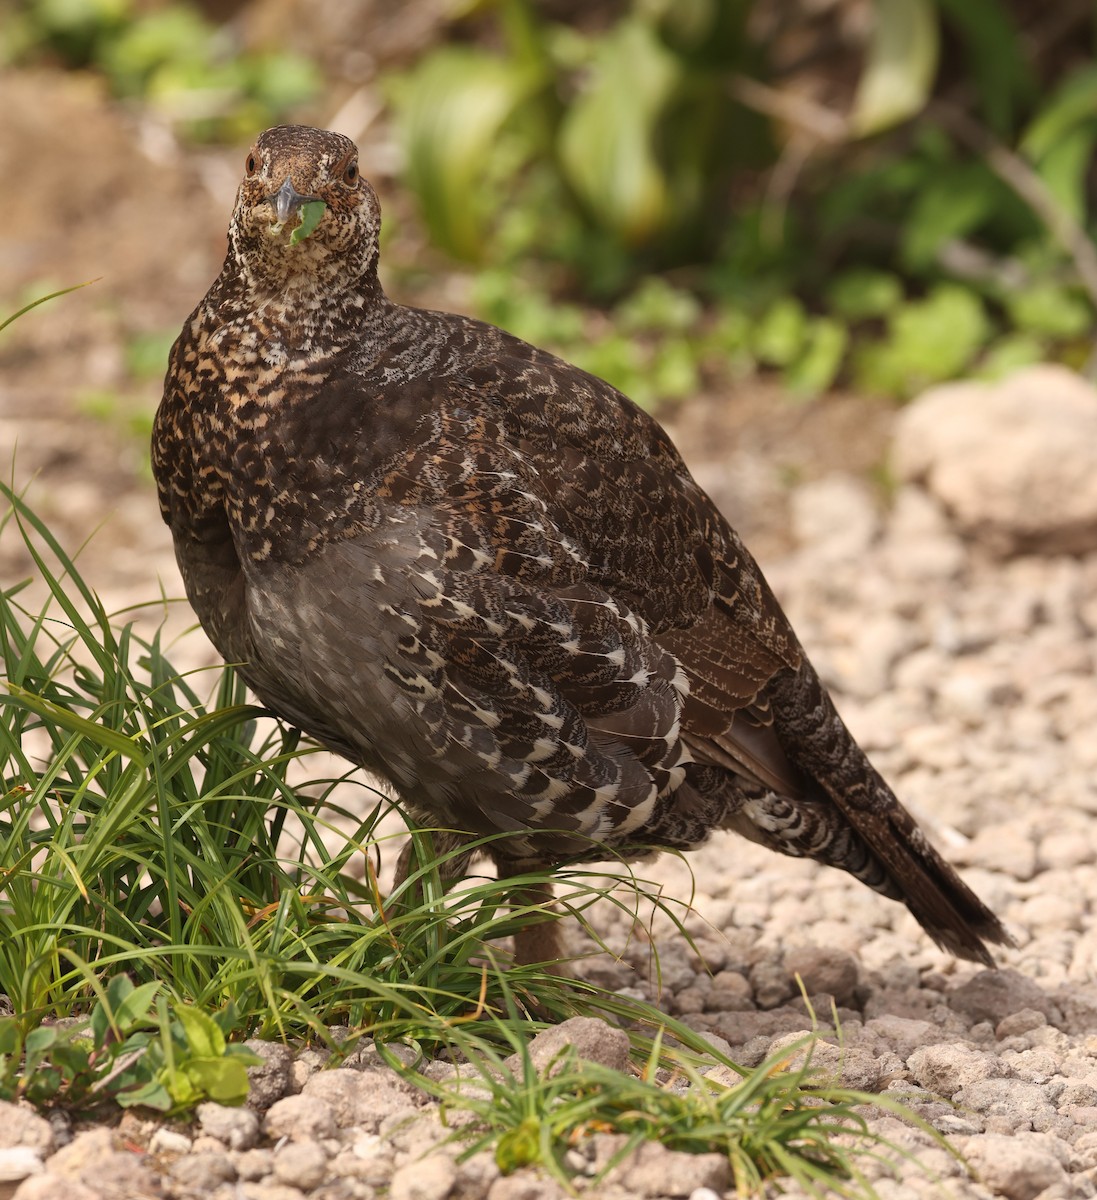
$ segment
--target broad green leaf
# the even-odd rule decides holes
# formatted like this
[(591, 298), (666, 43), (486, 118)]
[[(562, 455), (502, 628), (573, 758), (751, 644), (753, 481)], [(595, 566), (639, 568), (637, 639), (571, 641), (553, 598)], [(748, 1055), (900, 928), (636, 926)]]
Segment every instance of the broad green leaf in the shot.
[(128, 976), (124, 974), (119, 974), (110, 979), (106, 992), (106, 1000), (112, 1012), (116, 1010), (134, 990), (134, 985)]
[[(111, 1028), (112, 1006), (99, 1000), (93, 1007), (90, 1015), (89, 1032), (95, 1047), (102, 1047), (107, 1043)], [(115, 978), (127, 978), (121, 976)]]
[(28, 1075), (32, 1074), (36, 1066), (48, 1056), (49, 1052), (57, 1043), (59, 1036), (59, 1032), (56, 1026), (47, 1026), (43, 1025), (36, 1028), (27, 1033), (23, 1043), (25, 1058), (25, 1068)]
[(559, 156), (563, 173), (595, 220), (628, 244), (644, 244), (670, 220), (669, 182), (654, 150), (658, 123), (679, 79), (677, 62), (659, 42), (650, 26), (637, 19), (624, 19), (600, 41), (587, 89), (569, 106), (559, 133)]
[(145, 1024), (150, 1018), (151, 1010), (162, 983), (155, 980), (130, 989), (114, 1010), (114, 1020), (124, 1036), (135, 1026)]
[(759, 320), (752, 334), (751, 346), (758, 359), (765, 364), (778, 367), (786, 367), (802, 353), (807, 335), (807, 315), (801, 302), (796, 297), (786, 296), (774, 302)]
[(849, 341), (849, 330), (843, 323), (827, 317), (816, 317), (808, 323), (805, 351), (786, 369), (784, 380), (792, 390), (802, 396), (813, 396), (822, 393), (832, 386), (842, 366)]
[(1050, 148), (1037, 165), (1038, 173), (1062, 208), (1078, 223), (1085, 223), (1089, 206), (1091, 170), (1097, 145), (1097, 115), (1088, 121), (1065, 132), (1060, 141)]
[(897, 307), (902, 301), (904, 292), (901, 279), (895, 274), (866, 267), (855, 267), (845, 271), (837, 277), (827, 290), (826, 297), (829, 308), (836, 314), (849, 320), (860, 320), (883, 316)]
[(502, 128), (522, 102), (539, 86), (540, 76), (535, 70), (471, 49), (457, 47), (444, 49), (428, 57), (405, 83), (400, 100), (403, 133), (407, 152), (407, 177), (418, 198), (425, 219), (435, 241), (453, 255), (469, 260), (479, 259), (483, 246), (485, 217), (491, 206), (483, 170)]
[(1057, 201), (1076, 221), (1084, 222), (1088, 211), (1090, 166), (1097, 141), (1097, 67), (1088, 66), (1070, 75), (1041, 107), (1021, 138), (1019, 151), (1029, 159)]
[(327, 206), (323, 200), (311, 200), (301, 205), (299, 225), (292, 231), (290, 238), (290, 244), (295, 245), (308, 238), (317, 227)]
[(169, 1092), (173, 1106), (180, 1108), (191, 1108), (203, 1099), (202, 1089), (192, 1080), (185, 1066), (164, 1067), (156, 1080)]
[(923, 269), (931, 265), (943, 244), (951, 239), (964, 236), (992, 215), (1001, 196), (1001, 185), (982, 162), (956, 164), (944, 169), (918, 194), (904, 227), (902, 237), (902, 251), (905, 262), (915, 269)]
[(256, 101), (269, 107), (272, 112), (294, 111), (321, 92), (324, 85), (323, 75), (318, 65), (300, 54), (282, 51), (267, 51), (243, 61), (245, 78)]
[(21, 1047), (21, 1032), (19, 1022), (13, 1017), (0, 1018), (0, 1055), (8, 1055), (13, 1054)]
[(939, 47), (938, 17), (933, 0), (876, 0), (875, 21), (867, 58), (854, 101), (851, 118), (854, 131), (860, 135), (868, 135), (898, 124), (921, 111), (929, 97), (938, 65)]
[(57, 1095), (65, 1082), (61, 1072), (55, 1067), (50, 1064), (42, 1066), (31, 1073), (29, 1068), (26, 1073), (27, 1079), (24, 1094), (26, 1099), (35, 1104), (43, 1104), (52, 1101)]
[(172, 1108), (173, 1104), (172, 1096), (161, 1081), (157, 1079), (148, 1082), (138, 1088), (117, 1093), (114, 1100), (123, 1108), (139, 1106), (147, 1107), (159, 1111), (166, 1112)]
[(181, 1005), (174, 1010), (174, 1015), (183, 1029), (186, 1038), (189, 1054), (199, 1057), (218, 1057), (224, 1053), (226, 1043), (224, 1035), (217, 1023), (212, 1017), (198, 1009), (187, 1005)]
[(991, 128), (1000, 136), (1008, 138), (1013, 129), (1016, 109), (1032, 97), (1036, 86), (1009, 5), (998, 0), (936, 0), (946, 20), (957, 33), (967, 52), (977, 99)]
[(624, 332), (639, 332), (644, 331), (685, 333), (696, 330), (700, 322), (702, 313), (701, 304), (694, 293), (675, 286), (659, 275), (649, 275), (644, 278), (628, 297), (615, 307), (614, 314), (617, 326)]
[(889, 319), (887, 336), (883, 341), (862, 347), (854, 360), (858, 385), (869, 391), (890, 395), (909, 396), (936, 382), (955, 377), (968, 366), (992, 333), (992, 327), (980, 298), (970, 290), (954, 284), (939, 284), (922, 300), (905, 304), (894, 312)]
[(1037, 163), (1058, 145), (1076, 125), (1092, 121), (1097, 115), (1097, 66), (1087, 66), (1071, 74), (1041, 106), (1021, 137), (1019, 148), (1022, 154)]
[(1019, 328), (1032, 334), (1061, 338), (1079, 337), (1091, 330), (1094, 322), (1093, 310), (1078, 291), (1049, 282), (1039, 283), (1007, 294), (1006, 302), (1010, 315)]
[(1027, 333), (1013, 333), (998, 339), (981, 359), (977, 373), (979, 377), (994, 380), (1003, 378), (1022, 367), (1046, 361), (1048, 353), (1048, 343)]
[(187, 1061), (183, 1068), (194, 1087), (212, 1100), (225, 1105), (241, 1104), (246, 1100), (249, 1087), (246, 1063), (235, 1057), (200, 1058)]
[(700, 386), (700, 379), (697, 363), (697, 351), (690, 341), (682, 337), (668, 337), (658, 344), (655, 350), (651, 371), (652, 386), (657, 398), (665, 400), (683, 399), (697, 392)]
[(75, 1041), (59, 1041), (52, 1050), (50, 1057), (51, 1064), (59, 1070), (66, 1085), (71, 1085), (79, 1076), (87, 1077), (91, 1071), (90, 1054), (90, 1046), (86, 1039), (79, 1039)]
[(154, 71), (164, 66), (187, 63), (205, 64), (207, 76), (211, 70), (213, 30), (196, 9), (178, 4), (144, 14), (121, 29), (116, 36), (106, 40), (101, 53), (103, 66), (117, 88), (128, 94), (140, 93)]
[(937, 378), (947, 378), (957, 374), (967, 365), (985, 342), (992, 329), (982, 302), (976, 293), (966, 288), (942, 283), (932, 290), (923, 302), (899, 310), (894, 318), (893, 327), (896, 340), (908, 350), (913, 360), (924, 362)]

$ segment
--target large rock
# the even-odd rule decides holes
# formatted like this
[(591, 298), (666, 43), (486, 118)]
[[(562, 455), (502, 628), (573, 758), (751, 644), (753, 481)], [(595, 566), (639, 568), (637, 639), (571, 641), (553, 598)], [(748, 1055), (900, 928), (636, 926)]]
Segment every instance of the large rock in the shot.
[(965, 1044), (935, 1044), (918, 1047), (910, 1056), (907, 1065), (916, 1083), (941, 1096), (950, 1098), (963, 1088), (977, 1080), (1000, 1076), (1006, 1072), (995, 1055), (979, 1051)]
[(921, 483), (944, 505), (962, 532), (983, 541), (996, 551), (1082, 552), (1097, 547), (1097, 389), (1060, 365), (1031, 366), (998, 383), (962, 382), (933, 387), (905, 409), (897, 423), (892, 452), (893, 469), (902, 481)]
[(953, 1010), (964, 1014), (973, 1022), (989, 1022), (996, 1025), (1009, 1016), (1027, 1009), (1035, 1010), (1054, 1020), (1062, 1015), (1056, 1012), (1053, 999), (1033, 980), (1012, 969), (980, 971), (966, 982), (946, 993), (946, 1001)]
[[(567, 1046), (571, 1046), (579, 1059), (623, 1071), (627, 1069), (629, 1054), (629, 1037), (624, 1031), (597, 1018), (587, 1017), (574, 1017), (541, 1031), (531, 1041), (528, 1048), (530, 1057), (538, 1070), (546, 1070), (558, 1058)], [(517, 1055), (507, 1061), (517, 1065)]]
[(832, 995), (839, 1006), (852, 1004), (855, 990), (860, 980), (858, 961), (850, 952), (835, 947), (807, 945), (798, 945), (790, 948), (784, 953), (784, 969), (791, 977), (799, 976), (808, 994), (813, 995), (824, 993)]
[(996, 1195), (1012, 1200), (1033, 1200), (1047, 1189), (1067, 1181), (1061, 1157), (1067, 1148), (1053, 1138), (1033, 1135), (1017, 1139), (1001, 1135), (968, 1139), (964, 1152), (979, 1181)]

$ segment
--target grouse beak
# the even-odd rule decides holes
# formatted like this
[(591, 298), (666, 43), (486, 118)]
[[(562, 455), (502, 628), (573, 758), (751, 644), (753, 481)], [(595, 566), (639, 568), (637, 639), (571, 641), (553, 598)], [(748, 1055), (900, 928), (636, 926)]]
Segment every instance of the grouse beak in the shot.
[(297, 192), (290, 177), (288, 175), (280, 188), (274, 193), (266, 198), (274, 212), (278, 228), (282, 227), (290, 217), (298, 211), (303, 204), (318, 199), (315, 197)]

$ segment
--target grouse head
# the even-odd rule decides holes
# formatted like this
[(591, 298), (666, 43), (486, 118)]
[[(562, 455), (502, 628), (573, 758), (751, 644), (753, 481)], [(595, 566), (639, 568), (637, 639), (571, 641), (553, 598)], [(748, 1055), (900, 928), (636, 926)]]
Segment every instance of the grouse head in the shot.
[(305, 283), (308, 290), (331, 296), (376, 275), (381, 208), (375, 192), (359, 171), (357, 146), (343, 135), (306, 126), (286, 125), (264, 130), (248, 153), (229, 232), (230, 254), (253, 292), (283, 293)]

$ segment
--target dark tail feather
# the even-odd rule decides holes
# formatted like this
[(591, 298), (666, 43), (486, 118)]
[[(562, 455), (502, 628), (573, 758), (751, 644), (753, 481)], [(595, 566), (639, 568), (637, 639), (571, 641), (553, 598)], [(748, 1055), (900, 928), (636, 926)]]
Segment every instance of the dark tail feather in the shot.
[(859, 813), (856, 827), (831, 799), (792, 799), (770, 793), (748, 800), (726, 822), (726, 827), (779, 852), (807, 858), (844, 870), (886, 897), (903, 902), (938, 946), (956, 956), (994, 966), (994, 960), (985, 943), (1015, 944), (1000, 922), (934, 849), (908, 812), (892, 796), (886, 811)]
[(874, 889), (903, 902), (938, 946), (956, 956), (995, 966), (986, 942), (1010, 946), (1016, 944), (998, 919), (947, 864), (877, 772), (848, 731), (808, 662), (773, 679), (772, 692), (775, 730), (789, 758), (810, 782), (807, 794), (795, 799), (772, 794), (744, 805), (732, 824), (743, 833), (747, 821), (763, 835), (755, 838), (785, 852), (814, 858), (849, 871)]
[[(881, 860), (901, 893), (901, 899), (926, 931), (941, 948), (956, 956), (994, 967), (995, 961), (985, 943), (1015, 946), (1015, 942), (997, 917), (963, 881), (932, 845), (911, 816), (880, 780), (880, 785), (886, 794), (880, 801), (881, 812), (873, 814), (864, 833), (866, 840)], [(879, 842), (871, 826), (883, 825)]]

